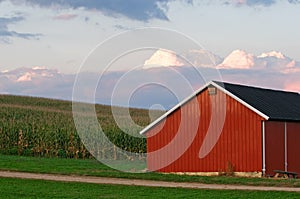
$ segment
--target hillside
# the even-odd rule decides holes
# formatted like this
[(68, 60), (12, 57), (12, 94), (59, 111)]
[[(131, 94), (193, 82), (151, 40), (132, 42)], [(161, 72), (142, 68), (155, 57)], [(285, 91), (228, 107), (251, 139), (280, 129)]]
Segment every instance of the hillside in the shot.
[[(29, 97), (6, 95), (0, 95), (0, 153), (4, 154), (51, 157), (84, 158), (91, 158), (90, 154), (82, 143), (76, 131), (73, 119), (72, 110), (72, 102), (68, 101), (57, 100), (42, 98)], [(146, 152), (146, 142), (144, 138), (139, 138), (131, 136), (122, 132), (114, 120), (110, 106), (102, 105), (95, 105), (99, 123), (110, 140), (118, 146), (132, 152)], [(148, 109), (139, 109), (129, 108), (131, 119), (142, 128), (151, 122)], [(127, 108), (115, 107), (121, 115)], [(142, 129), (135, 128), (131, 133), (136, 134)], [(155, 111), (157, 116), (164, 112), (159, 111)], [(129, 117), (125, 115), (122, 117)]]

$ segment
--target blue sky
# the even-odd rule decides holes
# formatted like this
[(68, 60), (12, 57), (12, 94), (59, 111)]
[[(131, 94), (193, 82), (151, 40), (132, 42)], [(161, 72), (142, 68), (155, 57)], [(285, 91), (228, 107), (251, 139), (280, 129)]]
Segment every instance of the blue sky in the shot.
[(300, 31), (297, 21), (300, 17), (300, 2), (296, 0), (232, 0), (218, 1), (166, 0), (148, 1), (134, 0), (125, 1), (119, 0), (112, 1), (106, 0), (99, 1), (91, 0), (57, 0), (49, 1), (27, 0), (0, 0), (0, 51), (1, 55), (0, 70), (9, 70), (20, 67), (42, 66), (68, 73), (75, 73), (84, 59), (96, 45), (123, 31), (146, 27), (160, 27), (177, 31), (193, 39), (206, 49), (222, 57), (226, 56), (235, 49), (243, 49), (256, 55), (273, 50), (279, 51), (296, 60), (300, 60), (300, 55), (299, 51), (300, 43), (299, 37)]

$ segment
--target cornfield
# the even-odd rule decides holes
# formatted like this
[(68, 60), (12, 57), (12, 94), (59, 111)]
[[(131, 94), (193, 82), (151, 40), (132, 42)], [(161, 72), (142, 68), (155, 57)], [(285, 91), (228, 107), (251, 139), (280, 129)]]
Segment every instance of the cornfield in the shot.
[[(72, 103), (67, 101), (55, 100), (40, 98), (26, 97), (6, 95), (0, 95), (0, 153), (5, 154), (30, 156), (53, 157), (78, 158), (92, 158), (91, 154), (82, 142), (76, 130), (72, 113)], [(110, 106), (100, 105), (96, 105), (96, 109), (98, 121), (109, 140), (122, 149), (135, 153), (142, 153), (146, 152), (146, 139), (137, 137), (130, 135), (138, 134), (140, 129), (129, 126), (127, 128), (130, 133), (122, 131), (114, 120)], [(130, 109), (130, 116), (137, 124), (143, 127), (150, 123), (149, 111), (144, 109)], [(96, 150), (98, 155), (105, 154), (105, 150), (110, 150), (112, 149), (99, 148), (99, 143), (92, 143), (94, 139), (91, 139), (92, 149), (94, 154)], [(124, 108), (119, 107), (121, 115)], [(164, 112), (158, 111), (158, 115)], [(117, 158), (113, 154), (111, 158)]]

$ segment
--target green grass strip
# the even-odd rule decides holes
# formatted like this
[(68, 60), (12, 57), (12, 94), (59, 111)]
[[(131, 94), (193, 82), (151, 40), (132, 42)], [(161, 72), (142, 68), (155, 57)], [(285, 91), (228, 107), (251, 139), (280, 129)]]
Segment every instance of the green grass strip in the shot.
[(293, 198), (299, 198), (300, 194), (293, 192), (277, 192), (255, 191), (208, 190), (189, 189), (177, 188), (144, 187), (140, 186), (107, 185), (83, 183), (74, 183), (60, 182), (36, 180), (5, 178), (0, 178), (0, 198), (90, 198), (88, 199), (95, 198), (227, 198)]

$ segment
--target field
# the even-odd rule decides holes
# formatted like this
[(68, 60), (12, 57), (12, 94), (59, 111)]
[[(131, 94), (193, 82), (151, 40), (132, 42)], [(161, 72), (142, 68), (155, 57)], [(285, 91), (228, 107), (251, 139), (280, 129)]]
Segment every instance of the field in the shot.
[[(80, 140), (74, 124), (72, 112), (72, 103), (68, 101), (55, 100), (40, 98), (27, 97), (4, 95), (0, 95), (0, 153), (4, 154), (29, 156), (48, 157), (81, 158), (91, 158), (91, 154), (87, 150)], [(95, 107), (99, 123), (108, 138), (117, 146), (128, 151), (137, 153), (146, 152), (146, 143), (145, 138), (140, 138), (124, 133), (118, 126), (114, 120), (110, 106), (96, 105)], [(130, 108), (130, 116), (126, 115), (126, 108), (116, 107), (119, 117), (131, 117), (133, 121), (140, 125), (140, 128), (131, 128), (128, 126), (131, 135), (138, 135), (138, 132), (145, 126), (150, 123), (149, 110)], [(105, 154), (105, 150), (113, 150), (110, 148), (98, 147), (99, 143), (89, 143), (95, 147), (91, 150), (98, 152), (100, 156)], [(156, 111), (159, 116), (164, 112)]]

